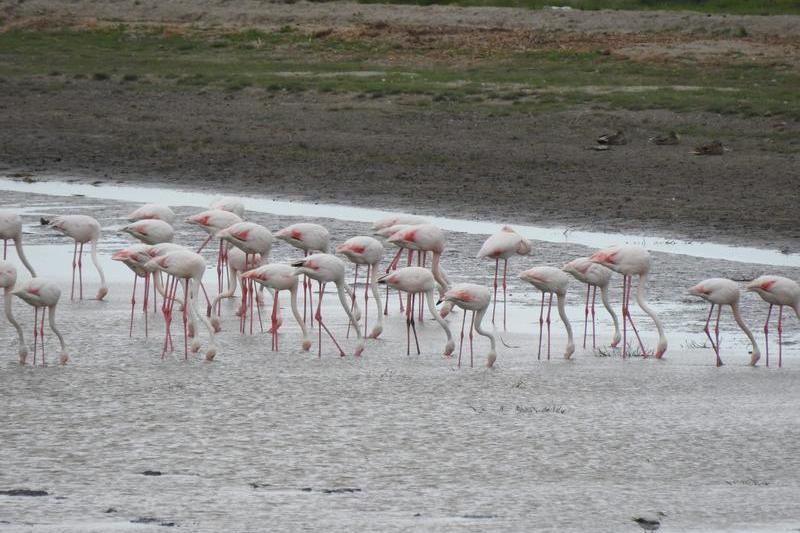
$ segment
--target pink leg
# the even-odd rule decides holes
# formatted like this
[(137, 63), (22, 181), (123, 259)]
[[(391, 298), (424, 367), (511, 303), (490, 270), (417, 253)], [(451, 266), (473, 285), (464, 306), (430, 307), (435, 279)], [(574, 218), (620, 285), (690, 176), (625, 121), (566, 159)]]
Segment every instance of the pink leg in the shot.
[[(474, 368), (473, 344), (473, 331), (475, 323), (475, 312), (473, 311), (472, 313), (470, 330), (469, 333), (470, 355), (470, 368)], [(463, 312), (466, 314), (466, 311)]]
[(768, 369), (769, 366), (769, 344), (768, 339), (769, 323), (773, 306), (773, 304), (770, 304), (768, 311), (767, 319), (766, 319), (764, 327), (765, 341), (765, 364)]
[(148, 328), (149, 330), (148, 317), (149, 289), (150, 287), (151, 273), (145, 273), (144, 286), (144, 294), (143, 311), (145, 322), (145, 333), (146, 339), (148, 336)]
[(596, 321), (595, 304), (596, 298), (597, 286), (594, 286), (593, 288), (591, 309), (592, 321), (592, 330), (593, 346), (593, 350), (596, 350)]
[(460, 368), (461, 366), (462, 349), (463, 345), (465, 325), (465, 321), (467, 313), (466, 314), (466, 310), (462, 315), (462, 326), (460, 336), (459, 349), (457, 367)]
[(41, 348), (42, 360), (42, 366), (46, 366), (45, 353), (45, 345), (44, 328), (45, 312), (45, 308), (43, 307), (41, 312), (40, 323), (40, 328), (39, 332)]
[(7, 258), (7, 249), (8, 241), (7, 239), (3, 239), (4, 243), (4, 248), (3, 259), (6, 260)]
[[(355, 306), (356, 296), (356, 287), (358, 276), (358, 271), (359, 265), (355, 263), (355, 271), (353, 284), (352, 288), (351, 305), (350, 311), (353, 312)], [(348, 320), (348, 325), (346, 334), (346, 338), (349, 338), (349, 335), (351, 327), (351, 321)], [(366, 326), (366, 320), (365, 323)]]
[(279, 291), (275, 289), (273, 296), (273, 306), (271, 320), (272, 328), (271, 326), (272, 336), (272, 350), (277, 352), (278, 348), (278, 338), (277, 315), (279, 303), (278, 296)]
[[(410, 302), (410, 306), (408, 306), (407, 310), (410, 322), (411, 329), (413, 333), (415, 341), (415, 345), (418, 356), (421, 353), (419, 344), (418, 337), (416, 330), (414, 314), (414, 303), (416, 294), (411, 294)], [(424, 295), (420, 294), (420, 297), (424, 297)]]
[(778, 334), (778, 348), (779, 354), (778, 367), (781, 368), (782, 366), (782, 313), (783, 305), (779, 305), (779, 315), (777, 328)]
[(627, 353), (627, 319), (628, 315), (627, 296), (627, 292), (628, 276), (623, 274), (622, 306), (623, 330), (622, 356), (625, 360)]
[(154, 272), (150, 274), (152, 278), (153, 301), (153, 314), (156, 315), (157, 313), (157, 288), (155, 278), (155, 276), (159, 276), (159, 280), (161, 277), (161, 272)]
[(189, 298), (189, 279), (187, 278), (184, 282), (184, 303), (182, 317), (183, 321), (184, 339), (184, 350), (185, 360), (188, 360), (188, 320)]
[(585, 320), (584, 327), (583, 346), (584, 350), (586, 347), (586, 341), (588, 330), (589, 303), (591, 286), (587, 284), (587, 289), (585, 305)]
[[(303, 320), (307, 325), (307, 289), (308, 279), (306, 275), (303, 275)], [(308, 253), (306, 250), (304, 253), (304, 257), (308, 257)]]
[(492, 324), (495, 324), (496, 305), (497, 299), (498, 282), (499, 262), (499, 258), (496, 258), (496, 262), (495, 269), (493, 284), (493, 297), (492, 320)]
[[(222, 275), (223, 265), (223, 252), (224, 240), (220, 239), (218, 253), (218, 258), (216, 268), (218, 284), (218, 293), (216, 294), (221, 294), (223, 291), (223, 279)], [(221, 307), (221, 299), (218, 306)]]
[(212, 238), (214, 234), (209, 234), (208, 236), (201, 244), (198, 248), (196, 252), (196, 253), (200, 253)]
[(240, 333), (243, 334), (245, 333), (245, 328), (247, 312), (247, 306), (249, 291), (249, 286), (245, 279), (240, 279), (241, 290), (242, 292), (240, 312)]
[[(640, 348), (643, 359), (649, 356), (646, 351), (637, 329), (631, 316), (628, 310), (628, 319), (638, 341)], [(632, 278), (629, 277), (627, 289), (628, 292), (627, 297), (627, 305), (629, 306), (630, 299), (632, 288)]]
[(710, 333), (710, 321), (714, 310), (715, 304), (712, 303), (709, 312), (705, 326), (703, 331), (704, 331), (708, 338), (716, 355), (717, 359), (719, 359), (719, 355), (717, 345), (714, 340)]
[(722, 361), (720, 357), (720, 351), (721, 347), (720, 343), (719, 328), (720, 319), (722, 306), (718, 305), (717, 314), (715, 327), (716, 349), (716, 366), (719, 367), (723, 365)]
[(320, 283), (319, 296), (318, 305), (316, 315), (316, 319), (318, 323), (320, 334), (319, 332), (319, 337), (320, 347), (318, 357), (321, 357), (321, 332), (323, 328), (339, 351), (340, 356), (344, 358), (345, 354), (341, 347), (336, 340), (327, 326), (323, 322), (321, 313), (322, 301), (324, 293), (324, 285)]
[(83, 243), (81, 243), (79, 248), (78, 261), (79, 284), (80, 288), (80, 300), (83, 300), (83, 295), (82, 272), (82, 259)]
[(34, 343), (33, 352), (34, 356), (33, 365), (36, 366), (36, 360), (38, 344), (38, 316), (39, 308), (34, 306), (35, 315), (33, 331), (34, 337)]
[(134, 281), (131, 302), (130, 324), (129, 329), (129, 337), (132, 337), (133, 323), (134, 319), (135, 303), (136, 303), (135, 296), (138, 278), (138, 274), (134, 273)]
[(547, 332), (548, 339), (547, 346), (547, 360), (550, 361), (551, 343), (551, 313), (552, 301), (553, 293), (550, 293), (548, 304), (548, 310), (546, 318)]
[(251, 336), (253, 333), (254, 309), (255, 297), (255, 285), (252, 280), (248, 280), (249, 290), (249, 307), (250, 319), (249, 332)]
[[(390, 262), (385, 272), (388, 273), (392, 270), (395, 269), (400, 256), (403, 252), (403, 248), (398, 248), (398, 251)], [(388, 315), (389, 287), (387, 283), (386, 290), (386, 294), (384, 306), (384, 315)], [(402, 305), (402, 296), (401, 298), (401, 307)]]
[[(421, 323), (424, 320), (423, 303), (424, 298), (420, 297), (418, 305), (419, 305), (418, 310), (418, 319)], [(417, 256), (418, 267), (424, 267), (425, 263), (425, 256), (426, 252), (420, 251)]]
[(538, 349), (537, 360), (541, 360), (542, 337), (543, 333), (543, 326), (544, 322), (543, 317), (544, 306), (545, 294), (546, 293), (542, 292), (542, 296), (540, 308), (539, 327), (540, 325), (539, 332), (539, 344)]
[[(369, 297), (369, 292), (371, 280), (371, 274), (373, 266), (368, 264), (367, 267), (367, 271), (365, 279), (364, 296), (364, 337), (367, 338), (368, 315), (368, 311), (369, 307), (368, 303)], [(355, 293), (355, 287), (354, 289), (354, 295)]]
[(72, 275), (71, 296), (71, 300), (75, 301), (74, 300), (75, 278), (76, 271), (77, 265), (77, 254), (78, 244), (76, 240), (74, 247), (74, 251), (72, 265)]
[(503, 330), (506, 331), (507, 329), (507, 318), (506, 320), (507, 312), (506, 314), (507, 307), (507, 274), (508, 258), (504, 262), (503, 278), (502, 282), (503, 294)]

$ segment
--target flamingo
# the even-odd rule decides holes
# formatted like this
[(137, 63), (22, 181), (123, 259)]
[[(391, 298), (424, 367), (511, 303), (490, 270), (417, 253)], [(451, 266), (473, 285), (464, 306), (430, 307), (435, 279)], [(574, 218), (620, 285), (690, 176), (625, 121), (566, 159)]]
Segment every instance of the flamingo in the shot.
[(464, 310), (460, 338), (458, 362), (458, 366), (461, 367), (461, 357), (465, 325), (466, 311), (472, 311), (471, 325), (469, 333), (470, 351), (470, 367), (473, 368), (473, 327), (481, 335), (488, 338), (491, 346), (487, 358), (486, 367), (491, 368), (496, 360), (496, 340), (492, 333), (482, 329), (482, 321), (490, 303), (491, 297), (489, 289), (483, 286), (469, 283), (462, 283), (452, 286), (445, 294), (445, 299)]
[(407, 305), (406, 309), (407, 323), (407, 355), (410, 355), (410, 334), (413, 329), (417, 353), (420, 353), (414, 318), (414, 310), (411, 304), (411, 298), (413, 294), (424, 294), (427, 300), (428, 308), (436, 320), (445, 332), (447, 339), (443, 355), (450, 356), (454, 349), (454, 343), (451, 332), (447, 323), (435, 310), (433, 293), (436, 283), (433, 273), (428, 269), (421, 267), (404, 267), (383, 275), (378, 279), (378, 283), (384, 283), (399, 291), (407, 292)]
[(245, 210), (243, 202), (237, 198), (231, 197), (220, 197), (211, 202), (210, 209), (216, 209), (230, 212), (235, 214), (242, 219), (244, 219), (244, 212)]
[(345, 356), (344, 352), (322, 319), (322, 300), (326, 283), (331, 282), (336, 284), (340, 302), (355, 329), (357, 337), (357, 343), (354, 353), (356, 357), (361, 356), (364, 349), (364, 343), (357, 317), (360, 313), (357, 304), (352, 312), (347, 301), (347, 296), (350, 291), (345, 282), (345, 263), (336, 256), (325, 253), (319, 253), (310, 255), (301, 260), (296, 261), (291, 264), (295, 269), (295, 275), (304, 274), (312, 279), (317, 280), (320, 285), (319, 298), (315, 317), (318, 323), (318, 357), (321, 357), (322, 330), (324, 329), (339, 350), (341, 356)]
[[(591, 308), (593, 349), (596, 349), (595, 318), (595, 305), (597, 288), (599, 287), (601, 292), (601, 301), (611, 316), (614, 326), (614, 333), (611, 344), (612, 349), (619, 344), (621, 337), (617, 316), (610, 304), (608, 298), (608, 287), (613, 271), (599, 264), (591, 262), (588, 258), (579, 258), (565, 264), (562, 269), (587, 286), (585, 309), (585, 317), (583, 346), (585, 350), (588, 325), (588, 316)], [(591, 306), (589, 305), (590, 297), (591, 290)]]
[(175, 214), (171, 208), (165, 205), (152, 203), (149, 203), (137, 208), (128, 215), (127, 219), (131, 222), (148, 219), (152, 219), (161, 220), (169, 224), (173, 224), (176, 218)]
[(492, 316), (492, 324), (495, 325), (495, 315), (497, 300), (499, 261), (502, 259), (504, 263), (502, 286), (503, 292), (503, 329), (506, 330), (506, 296), (507, 284), (506, 279), (508, 259), (515, 255), (527, 255), (531, 253), (532, 249), (530, 241), (517, 233), (511, 227), (506, 225), (501, 228), (501, 230), (487, 238), (483, 245), (478, 253), (477, 258), (489, 257), (495, 259), (495, 268), (493, 288), (494, 290)]
[(302, 332), (302, 350), (308, 351), (311, 345), (306, 326), (299, 312), (297, 304), (297, 290), (298, 280), (295, 274), (295, 268), (288, 265), (273, 263), (256, 268), (243, 273), (242, 278), (259, 284), (272, 290), (273, 297), (272, 325), (271, 330), (272, 336), (272, 351), (278, 351), (278, 329), (280, 325), (278, 314), (279, 310), (279, 292), (287, 289), (290, 293), (290, 301), (292, 312)]
[[(689, 293), (710, 302), (711, 306), (704, 330), (716, 355), (716, 366), (719, 367), (723, 364), (720, 355), (720, 346), (719, 325), (722, 306), (729, 305), (735, 320), (740, 328), (750, 340), (752, 347), (750, 366), (755, 366), (760, 357), (760, 352), (754, 337), (750, 330), (744, 322), (739, 312), (739, 304), (740, 292), (737, 284), (732, 280), (721, 278), (712, 278), (702, 281), (689, 289)], [(709, 326), (715, 305), (717, 307), (717, 315), (715, 329), (715, 339), (710, 335)]]
[(667, 342), (660, 319), (647, 303), (645, 297), (645, 288), (651, 265), (650, 253), (641, 247), (629, 245), (617, 245), (594, 252), (589, 259), (623, 275), (622, 317), (623, 321), (623, 358), (627, 352), (627, 322), (629, 322), (638, 340), (643, 356), (648, 356), (629, 312), (630, 295), (632, 287), (632, 276), (639, 275), (636, 297), (639, 306), (653, 321), (659, 334), (659, 339), (655, 354), (656, 359), (661, 359), (667, 348)]
[[(324, 227), (320, 225), (311, 223), (297, 223), (282, 229), (275, 233), (275, 237), (286, 242), (292, 246), (303, 251), (306, 258), (313, 252), (328, 253), (329, 247), (330, 236), (328, 230)], [(303, 292), (304, 296), (303, 303), (303, 316), (305, 321), (307, 316), (307, 299), (306, 295), (308, 295), (308, 315), (311, 327), (313, 327), (313, 293), (311, 281), (304, 277), (303, 284)]]
[(14, 317), (12, 311), (12, 307), (11, 294), (16, 283), (17, 274), (16, 268), (12, 263), (5, 261), (0, 261), (0, 286), (4, 291), (4, 308), (6, 317), (9, 322), (15, 329), (17, 333), (19, 346), (18, 349), (19, 363), (22, 365), (26, 364), (27, 352), (23, 331), (21, 327)]
[[(411, 226), (411, 224), (397, 224), (390, 226), (382, 227), (374, 231), (374, 235), (387, 239), (396, 233)], [(385, 273), (388, 273), (395, 268), (392, 265), (398, 261), (404, 250), (404, 247), (397, 246), (398, 250), (387, 267)], [(388, 315), (389, 286), (387, 284), (386, 289), (386, 301), (385, 299), (383, 314)], [(401, 314), (404, 310), (402, 299), (402, 295), (398, 292)], [(409, 267), (411, 258), (410, 256), (411, 252), (409, 250)]]
[[(357, 236), (349, 239), (336, 247), (336, 252), (342, 254), (355, 264), (355, 271), (353, 287), (354, 291), (357, 282), (359, 265), (366, 265), (367, 269), (364, 293), (364, 336), (367, 336), (367, 328), (369, 289), (371, 288), (376, 304), (378, 321), (368, 336), (370, 338), (377, 338), (383, 330), (383, 324), (382, 305), (377, 284), (378, 272), (378, 266), (384, 255), (384, 246), (380, 241), (368, 236)], [(355, 296), (354, 292), (351, 307), (355, 304)]]
[[(34, 366), (36, 362), (37, 341), (41, 340), (42, 365), (45, 366), (44, 331), (44, 308), (47, 308), (50, 328), (59, 340), (61, 350), (59, 356), (59, 361), (63, 366), (69, 360), (63, 336), (57, 328), (55, 322), (56, 307), (60, 298), (61, 292), (57, 284), (49, 280), (41, 278), (32, 278), (12, 293), (34, 308), (35, 313), (34, 326)], [(41, 308), (41, 324), (37, 324), (39, 320), (39, 312)]]
[(184, 343), (185, 360), (188, 358), (187, 340), (189, 336), (188, 324), (190, 316), (192, 322), (201, 321), (207, 329), (209, 336), (209, 345), (204, 358), (208, 361), (212, 361), (216, 354), (215, 332), (206, 316), (199, 313), (196, 306), (200, 283), (206, 267), (205, 260), (197, 253), (187, 250), (178, 250), (157, 257), (151, 260), (146, 264), (146, 268), (165, 272), (173, 277), (167, 288), (167, 298), (165, 298), (163, 310), (166, 326), (166, 331), (162, 359), (167, 351), (172, 313), (178, 282), (183, 281), (184, 303), (183, 307)]
[(172, 241), (174, 237), (174, 229), (169, 223), (159, 219), (143, 219), (131, 223), (121, 228), (120, 231), (128, 234), (146, 244), (153, 245)]
[[(240, 332), (243, 333), (246, 301), (247, 295), (247, 289), (245, 289), (245, 280), (241, 279), (241, 274), (247, 271), (258, 267), (264, 263), (260, 254), (247, 254), (237, 247), (233, 247), (228, 253), (229, 277), (230, 277), (228, 290), (218, 294), (210, 303), (209, 310), (215, 308), (222, 300), (234, 297), (237, 283), (242, 284), (242, 301), (236, 313), (240, 318)], [(218, 316), (211, 316), (211, 323), (214, 328), (215, 332), (221, 331), (221, 324)]]
[(30, 273), (32, 277), (36, 277), (36, 273), (24, 254), (22, 246), (22, 221), (20, 215), (12, 211), (4, 210), (0, 210), (0, 237), (4, 242), (3, 260), (7, 260), (7, 252), (8, 240), (13, 240), (18, 256), (25, 267)]
[(379, 219), (372, 224), (372, 229), (376, 231), (398, 225), (413, 225), (422, 224), (426, 222), (423, 218), (415, 215), (409, 215), (397, 214)]
[[(216, 237), (231, 244), (245, 253), (245, 268), (240, 271), (248, 270), (268, 260), (274, 238), (269, 230), (264, 226), (250, 222), (238, 222), (217, 233)], [(252, 281), (245, 280), (242, 284), (242, 304), (240, 318), (240, 331), (244, 333), (248, 307), (249, 302), (250, 320), (250, 335), (253, 331), (254, 286)], [(259, 324), (261, 327), (260, 307), (257, 307), (259, 315)], [(255, 255), (259, 256), (258, 263), (255, 263)]]
[[(191, 216), (186, 219), (187, 223), (198, 226), (208, 233), (208, 236), (201, 244), (195, 252), (200, 253), (209, 241), (220, 231), (234, 224), (242, 221), (241, 217), (232, 212), (220, 209), (210, 209)], [(223, 292), (223, 271), (227, 262), (227, 253), (229, 246), (225, 245), (223, 240), (220, 239), (218, 256), (216, 268), (218, 285), (218, 293)]]
[[(539, 346), (537, 359), (541, 358), (542, 335), (543, 325), (546, 321), (548, 338), (547, 351), (547, 359), (550, 360), (550, 317), (553, 294), (557, 297), (558, 312), (567, 332), (568, 338), (564, 358), (569, 360), (574, 352), (574, 346), (572, 328), (565, 311), (565, 301), (569, 278), (562, 270), (554, 267), (543, 266), (532, 268), (523, 272), (518, 276), (523, 280), (529, 282), (542, 292), (539, 322)], [(549, 294), (547, 318), (543, 319), (545, 294)]]
[[(431, 224), (419, 224), (403, 229), (389, 237), (388, 241), (400, 247), (424, 253), (432, 252), (431, 271), (435, 280), (439, 286), (439, 294), (441, 299), (450, 285), (446, 275), (440, 267), (440, 260), (445, 244), (444, 234), (440, 228)], [(452, 302), (444, 302), (439, 315), (443, 318), (448, 315), (452, 307)], [(397, 266), (398, 255), (390, 266), (394, 270)]]
[(97, 256), (97, 244), (100, 236), (101, 228), (97, 220), (87, 215), (62, 215), (52, 219), (49, 224), (52, 228), (75, 240), (75, 245), (72, 266), (72, 277), (71, 300), (74, 300), (75, 284), (75, 271), (77, 266), (80, 287), (79, 296), (82, 301), (83, 297), (82, 264), (83, 245), (91, 242), (91, 259), (98, 272), (101, 281), (101, 285), (97, 292), (96, 299), (101, 300), (105, 297), (108, 291), (104, 274)]
[(764, 327), (765, 341), (766, 366), (769, 366), (768, 334), (769, 330), (769, 322), (773, 306), (778, 305), (778, 322), (777, 329), (778, 333), (779, 369), (782, 365), (782, 312), (784, 306), (790, 306), (795, 312), (796, 316), (800, 319), (800, 286), (794, 280), (779, 276), (768, 275), (758, 277), (747, 284), (746, 290), (757, 293), (763, 300), (770, 304)]
[(145, 317), (145, 336), (148, 337), (148, 307), (149, 291), (150, 273), (144, 269), (141, 263), (131, 259), (139, 254), (144, 254), (149, 245), (145, 244), (136, 244), (113, 253), (111, 260), (120, 261), (132, 270), (134, 277), (134, 281), (131, 299), (131, 312), (129, 332), (129, 337), (132, 337), (133, 324), (136, 299), (135, 297), (138, 278), (140, 277), (144, 278), (143, 303), (143, 310)]

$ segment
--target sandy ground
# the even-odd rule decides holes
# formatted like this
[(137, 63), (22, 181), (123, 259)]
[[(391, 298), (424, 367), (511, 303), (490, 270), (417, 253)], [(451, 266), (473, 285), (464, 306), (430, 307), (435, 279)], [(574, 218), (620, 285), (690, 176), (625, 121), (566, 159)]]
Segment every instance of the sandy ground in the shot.
[[(272, 530), (490, 531), (642, 531), (631, 519), (643, 516), (660, 519), (663, 531), (789, 531), (797, 526), (794, 510), (800, 471), (796, 450), (798, 356), (796, 319), (786, 318), (785, 369), (748, 368), (747, 346), (727, 318), (723, 324), (723, 369), (714, 369), (712, 352), (700, 346), (706, 306), (683, 295), (697, 271), (742, 279), (765, 270), (797, 277), (796, 270), (656, 253), (651, 290), (653, 306), (666, 320), (671, 347), (664, 361), (600, 357), (580, 347), (569, 363), (558, 356), (565, 342), (560, 322), (554, 321), (553, 360), (538, 362), (535, 353), (536, 294), (512, 276), (509, 314), (514, 318), (494, 371), (455, 367), (455, 360), (440, 357), (445, 335), (428, 319), (419, 325), (423, 355), (405, 356), (405, 327), (394, 298), (381, 340), (369, 341), (363, 359), (337, 358), (326, 340), (322, 360), (299, 350), (299, 329), (288, 319), (281, 331), (282, 352), (270, 354), (267, 334), (239, 335), (231, 301), (225, 306), (219, 354), (215, 363), (159, 357), (163, 321), (153, 316), (149, 339), (143, 337), (143, 319), (137, 311), (133, 337), (128, 337), (130, 273), (108, 260), (111, 252), (132, 241), (115, 231), (133, 203), (4, 192), (5, 206), (23, 210), (27, 253), (34, 265), (68, 291), (70, 244), (38, 224), (39, 217), (65, 213), (91, 213), (104, 225), (100, 255), (111, 282), (107, 301), (60, 302), (58, 321), (67, 338), (72, 360), (68, 367), (19, 367), (7, 350), (0, 374), (0, 436), (5, 448), (0, 464), (0, 489), (47, 490), (47, 497), (0, 496), (0, 532), (62, 532), (151, 531), (155, 523), (198, 531), (261, 531), (267, 523)], [(494, 265), (473, 259), (483, 236), (448, 231), (448, 248), (442, 263), (455, 281), (488, 282)], [(252, 213), (247, 217), (274, 230), (301, 219), (326, 224), (337, 241), (369, 230), (365, 223)], [(540, 263), (556, 264), (589, 250), (579, 246), (536, 242), (536, 256), (512, 261), (513, 273)], [(757, 297), (743, 297), (745, 319), (755, 326), (764, 316), (765, 306)], [(581, 286), (573, 282), (568, 302), (577, 333), (583, 310)], [(332, 303), (323, 309), (335, 334), (343, 337), (344, 314)], [(175, 241), (192, 246), (202, 234), (178, 222)], [(275, 244), (272, 260), (285, 261), (297, 254), (288, 245)], [(19, 301), (13, 309), (28, 331), (33, 312)], [(647, 343), (654, 341), (652, 326), (634, 310)], [(95, 290), (98, 279), (90, 266), (85, 270), (87, 293)], [(608, 320), (600, 310), (600, 344), (608, 343)], [(488, 342), (478, 337), (475, 347), (478, 365), (484, 360)], [(0, 339), (12, 344), (15, 332), (3, 321)], [(49, 360), (55, 356), (55, 340), (46, 329)], [(175, 206), (180, 219), (199, 208)], [(449, 320), (454, 329), (461, 323), (457, 314)], [(349, 355), (355, 343), (343, 340)]]
[[(532, 115), (489, 116), (486, 112), (398, 105), (399, 96), (368, 100), (352, 95), (268, 94), (254, 88), (232, 93), (128, 88), (123, 85), (71, 80), (59, 91), (48, 90), (48, 79), (5, 80), (0, 96), (0, 171), (62, 174), (110, 181), (192, 185), (201, 189), (382, 207), (522, 223), (567, 225), (575, 228), (645, 232), (691, 239), (709, 239), (797, 251), (800, 247), (796, 213), (799, 123), (772, 118), (749, 119), (705, 113), (675, 113), (664, 111), (602, 111), (587, 109)], [(261, 2), (150, 2), (78, 1), (65, 4), (33, 0), (3, 3), (7, 26), (44, 27), (117, 23), (275, 28), (290, 23), (305, 31), (318, 27), (346, 31), (370, 26), (413, 36), (413, 28), (474, 44), (476, 32), (553, 30), (550, 34), (591, 47), (610, 46), (615, 53), (678, 55), (688, 61), (712, 60), (719, 50), (790, 62), (797, 58), (798, 17), (745, 17), (688, 13), (544, 11), (365, 5), (330, 3), (265, 4)], [(621, 128), (632, 142), (604, 153), (587, 150), (598, 135)], [(720, 137), (731, 150), (721, 157), (697, 158), (687, 154), (691, 146), (708, 141), (711, 134)], [(677, 147), (647, 145), (646, 138), (673, 129), (691, 130)], [(725, 38), (742, 26), (750, 38)]]

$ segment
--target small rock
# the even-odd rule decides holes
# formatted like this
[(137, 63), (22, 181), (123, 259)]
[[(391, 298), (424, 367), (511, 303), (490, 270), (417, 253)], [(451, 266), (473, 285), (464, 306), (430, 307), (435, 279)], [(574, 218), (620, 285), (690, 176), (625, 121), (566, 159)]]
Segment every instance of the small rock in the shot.
[(359, 492), (361, 492), (361, 488), (336, 488), (332, 489), (322, 489), (325, 494), (352, 493)]
[(108, 507), (104, 512), (105, 513), (113, 513), (117, 512), (117, 509), (112, 507)]
[(49, 495), (47, 491), (42, 490), (20, 489), (12, 489), (8, 490), (0, 490), (0, 495), (15, 496), (19, 496), (40, 497)]
[(142, 475), (149, 476), (161, 476), (162, 474), (162, 472), (153, 470), (147, 470), (142, 472)]
[(310, 487), (304, 487), (300, 489), (300, 491), (307, 492), (311, 492), (312, 490), (312, 488)]

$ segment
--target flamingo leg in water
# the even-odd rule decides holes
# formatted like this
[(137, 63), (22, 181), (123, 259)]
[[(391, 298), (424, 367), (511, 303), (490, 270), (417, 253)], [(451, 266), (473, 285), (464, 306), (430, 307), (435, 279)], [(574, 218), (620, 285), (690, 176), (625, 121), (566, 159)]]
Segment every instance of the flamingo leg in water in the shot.
[[(647, 353), (644, 346), (637, 329), (628, 309), (628, 319), (634, 332), (640, 347), (642, 357), (648, 357)], [(633, 278), (629, 277), (627, 289), (627, 303), (626, 305), (629, 309), (629, 305), (632, 288), (632, 279)]]
[(78, 272), (80, 292), (80, 300), (83, 300), (83, 294), (82, 271), (82, 263), (83, 243), (81, 243), (79, 248), (78, 259)]
[(596, 350), (596, 321), (595, 304), (596, 298), (597, 286), (593, 286), (592, 299), (591, 309), (592, 321), (592, 332), (593, 346), (593, 350)]
[(499, 258), (496, 258), (496, 262), (494, 275), (493, 286), (493, 298), (492, 319), (492, 323), (494, 326), (495, 322), (496, 306), (497, 300), (498, 280), (499, 262)]
[(586, 347), (586, 341), (588, 329), (589, 304), (591, 286), (587, 284), (587, 290), (585, 304), (585, 318), (584, 327), (583, 346), (584, 350)]
[(319, 339), (320, 345), (318, 357), (321, 357), (321, 331), (324, 329), (339, 351), (342, 358), (346, 355), (338, 343), (329, 329), (324, 323), (322, 319), (321, 309), (325, 286), (320, 282), (318, 306), (317, 309), (316, 318), (319, 328)]
[(722, 305), (719, 305), (717, 309), (717, 314), (715, 327), (716, 349), (716, 355), (717, 353), (716, 362), (716, 366), (719, 367), (723, 364), (720, 356), (721, 344), (720, 345), (719, 327), (720, 319), (721, 315)]
[(149, 299), (150, 277), (150, 273), (146, 271), (144, 279), (144, 289), (143, 308), (143, 312), (145, 320), (145, 333), (146, 339), (148, 336), (148, 311)]
[[(372, 277), (371, 279), (371, 274), (373, 266), (368, 263), (367, 268), (365, 287), (364, 290), (364, 309), (365, 307), (364, 316), (364, 337), (367, 337), (368, 311), (369, 290), (370, 288)], [(355, 286), (354, 288), (354, 296), (355, 294)]]
[(546, 293), (542, 292), (542, 296), (540, 308), (539, 326), (539, 340), (538, 349), (537, 360), (541, 360), (541, 351), (542, 343), (543, 325), (544, 321), (543, 318), (544, 304), (545, 294)]
[(71, 300), (75, 301), (74, 300), (75, 277), (77, 264), (77, 252), (78, 244), (75, 240), (72, 267), (72, 273), (71, 296)]
[(546, 318), (547, 332), (548, 341), (547, 342), (547, 360), (550, 361), (551, 345), (551, 315), (552, 299), (553, 293), (550, 293), (548, 304), (548, 309)]
[[(408, 307), (408, 314), (412, 331), (414, 335), (416, 350), (418, 356), (421, 353), (419, 344), (418, 337), (416, 330), (414, 314), (414, 308), (415, 294), (411, 294), (411, 303)], [(421, 298), (424, 296), (420, 293)]]
[(40, 338), (42, 361), (42, 366), (46, 366), (45, 353), (45, 344), (44, 329), (45, 309), (46, 308), (42, 307), (42, 313), (41, 311), (39, 334)]
[(461, 366), (461, 360), (463, 344), (464, 336), (465, 324), (466, 312), (464, 312), (462, 318), (462, 325), (460, 335), (459, 350), (457, 366), (459, 369)]
[[(470, 356), (470, 368), (474, 368), (473, 344), (473, 331), (475, 324), (475, 311), (472, 312), (470, 331), (469, 332)], [(467, 311), (464, 311), (465, 316)]]
[(223, 268), (223, 240), (220, 240), (218, 252), (218, 255), (216, 269), (218, 285), (218, 294), (221, 294), (223, 290), (222, 270)]
[(272, 336), (272, 347), (273, 351), (278, 351), (278, 338), (277, 315), (279, 302), (278, 297), (279, 291), (276, 289), (273, 296), (273, 307), (272, 311), (271, 320), (272, 328), (271, 326)]
[(188, 311), (190, 303), (189, 298), (189, 279), (187, 278), (184, 282), (184, 302), (182, 316), (183, 321), (184, 343), (184, 359), (188, 361)]
[(627, 353), (627, 303), (626, 298), (627, 290), (628, 276), (623, 274), (622, 306), (623, 328), (623, 333), (622, 356), (625, 360)]
[[(387, 267), (386, 272), (387, 274), (396, 267), (397, 262), (403, 250), (402, 248), (399, 248), (392, 260)], [(386, 296), (384, 306), (384, 315), (388, 315), (389, 287), (387, 283), (386, 290)], [(401, 306), (402, 304), (402, 297), (401, 299)]]
[(39, 308), (34, 306), (35, 317), (34, 322), (33, 332), (34, 336), (34, 340), (33, 355), (34, 353), (33, 363), (34, 367), (36, 365), (36, 361), (38, 344), (38, 328), (37, 330), (38, 322), (38, 314)]
[(135, 305), (136, 301), (135, 298), (138, 276), (134, 271), (134, 281), (131, 299), (131, 307), (130, 320), (129, 333), (129, 337), (132, 337), (133, 323), (134, 319)]
[(717, 345), (714, 340), (710, 333), (710, 321), (714, 310), (715, 304), (712, 303), (709, 312), (705, 326), (703, 330), (707, 336), (718, 359), (719, 359), (719, 355)]
[[(350, 311), (353, 312), (355, 306), (356, 298), (356, 287), (358, 276), (358, 271), (359, 265), (355, 263), (355, 271), (353, 284), (353, 288), (351, 298), (351, 304)], [(350, 328), (351, 330), (351, 324), (349, 320), (346, 334), (346, 338), (349, 338)]]
[(781, 368), (782, 366), (782, 313), (783, 305), (779, 305), (779, 315), (777, 328), (778, 334), (778, 357), (779, 355), (778, 363), (778, 367)]
[(768, 337), (769, 327), (769, 323), (773, 306), (773, 304), (769, 304), (768, 314), (765, 323), (764, 327), (765, 341), (765, 364), (768, 369), (769, 366), (769, 344)]
[(212, 238), (214, 234), (209, 234), (209, 235), (201, 244), (196, 251), (196, 253), (200, 253)]
[[(418, 318), (420, 322), (424, 321), (424, 311), (423, 306), (424, 302), (424, 298), (420, 296), (419, 303), (419, 307)], [(425, 262), (427, 252), (421, 251), (418, 254), (418, 265), (424, 268), (426, 261)]]
[(4, 248), (3, 259), (6, 260), (7, 258), (7, 246), (8, 242), (7, 239), (3, 239), (4, 243)]
[(506, 316), (507, 306), (507, 273), (508, 259), (505, 259), (504, 262), (503, 279), (502, 283), (503, 293), (503, 330), (507, 332), (507, 321)]

